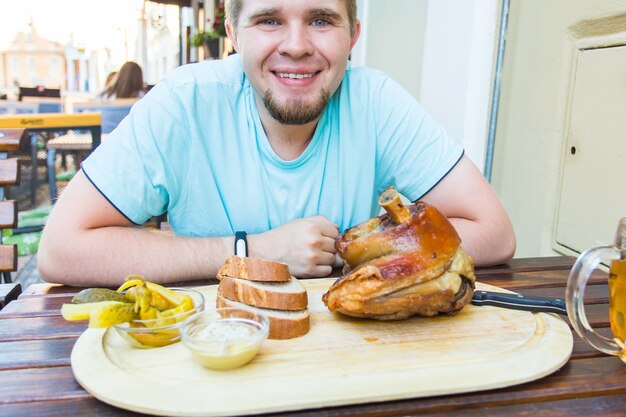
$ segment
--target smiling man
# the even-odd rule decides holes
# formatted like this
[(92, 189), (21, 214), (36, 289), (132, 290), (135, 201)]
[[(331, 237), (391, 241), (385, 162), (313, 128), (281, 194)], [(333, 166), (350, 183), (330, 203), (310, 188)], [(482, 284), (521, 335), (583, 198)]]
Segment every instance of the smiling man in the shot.
[[(57, 202), (43, 233), (38, 259), (40, 272), (48, 281), (79, 285), (116, 285), (131, 272), (141, 274), (153, 282), (167, 282), (212, 277), (233, 250), (235, 232), (247, 232), (248, 255), (287, 262), (293, 275), (301, 277), (324, 276), (338, 265), (333, 243), (338, 233), (377, 214), (378, 193), (391, 185), (412, 200), (422, 199), (438, 207), (456, 227), (466, 250), (481, 265), (509, 260), (516, 246), (510, 222), (494, 192), (462, 150), (405, 90), (381, 72), (365, 68), (350, 68), (348, 57), (360, 34), (355, 0), (226, 0), (227, 31), (238, 53), (226, 59), (183, 66), (166, 77), (132, 108), (131, 113), (83, 165)], [(166, 211), (175, 236), (147, 232), (136, 226)]]

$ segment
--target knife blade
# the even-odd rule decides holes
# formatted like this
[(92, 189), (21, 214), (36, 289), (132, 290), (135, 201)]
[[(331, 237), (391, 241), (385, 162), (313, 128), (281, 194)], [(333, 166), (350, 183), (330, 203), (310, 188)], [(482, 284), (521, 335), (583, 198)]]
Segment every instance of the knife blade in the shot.
[(524, 296), (519, 294), (495, 292), (480, 290), (475, 290), (471, 303), (478, 306), (486, 305), (533, 312), (543, 312), (554, 313), (562, 315), (567, 315), (565, 300), (558, 298), (548, 298), (532, 296)]

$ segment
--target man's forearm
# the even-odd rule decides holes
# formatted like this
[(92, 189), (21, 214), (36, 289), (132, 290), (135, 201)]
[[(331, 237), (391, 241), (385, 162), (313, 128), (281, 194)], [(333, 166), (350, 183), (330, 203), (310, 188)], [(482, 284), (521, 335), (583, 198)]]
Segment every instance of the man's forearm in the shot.
[(516, 247), (515, 238), (509, 223), (497, 224), (483, 225), (476, 221), (460, 218), (449, 218), (450, 221), (456, 229), (462, 240), (461, 245), (466, 252), (474, 258), (476, 266), (496, 264), (506, 262), (513, 256)]
[(163, 283), (206, 278), (214, 278), (225, 258), (232, 255), (233, 237), (211, 238), (188, 238), (162, 234), (135, 227), (112, 226), (88, 230), (80, 233), (66, 233), (61, 240), (56, 234), (48, 234), (48, 239), (55, 239), (42, 242), (43, 248), (38, 257), (39, 270), (46, 281), (81, 286), (116, 286), (123, 282), (127, 275), (138, 274), (153, 282)]

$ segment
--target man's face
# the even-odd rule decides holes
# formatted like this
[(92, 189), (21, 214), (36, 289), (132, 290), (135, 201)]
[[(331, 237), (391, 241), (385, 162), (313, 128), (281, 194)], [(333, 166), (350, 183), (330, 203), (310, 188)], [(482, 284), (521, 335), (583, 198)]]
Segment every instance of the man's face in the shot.
[(244, 0), (237, 28), (228, 27), (229, 34), (242, 58), (245, 71), (256, 93), (257, 103), (262, 102), (273, 118), (284, 124), (296, 125), (308, 123), (319, 118), (330, 97), (337, 89), (344, 74), (349, 53), (359, 35), (358, 22), (354, 36), (350, 36), (350, 28), (346, 7), (343, 0)]

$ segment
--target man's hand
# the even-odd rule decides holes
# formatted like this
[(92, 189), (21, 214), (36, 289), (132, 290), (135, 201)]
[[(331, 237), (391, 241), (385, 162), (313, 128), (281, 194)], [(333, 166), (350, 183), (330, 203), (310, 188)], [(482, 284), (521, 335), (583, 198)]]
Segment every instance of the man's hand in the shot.
[(341, 266), (340, 260), (336, 255), (334, 244), (338, 233), (338, 227), (322, 215), (295, 220), (276, 228), (261, 234), (248, 236), (250, 243), (250, 255), (278, 261), (288, 264), (292, 274), (297, 277), (321, 277), (329, 275), (334, 267)]

